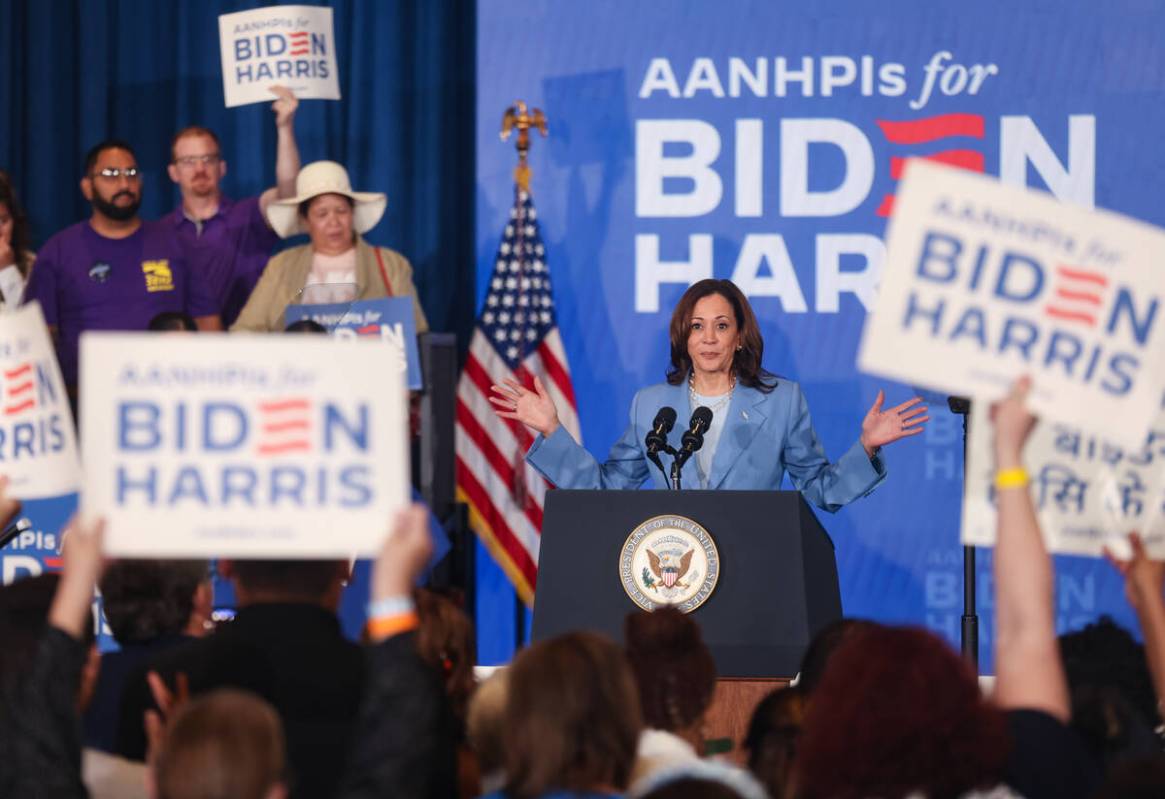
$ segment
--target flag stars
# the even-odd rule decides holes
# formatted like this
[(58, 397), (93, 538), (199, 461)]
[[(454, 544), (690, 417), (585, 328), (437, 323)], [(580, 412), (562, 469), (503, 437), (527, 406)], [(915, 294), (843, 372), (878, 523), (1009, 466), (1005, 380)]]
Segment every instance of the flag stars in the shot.
[(514, 233), (514, 227), (511, 225), (507, 225), (505, 229), (505, 238), (509, 238), (513, 237)]
[(509, 346), (506, 350), (507, 358), (511, 360), (516, 360), (519, 354), (518, 348), (513, 346)]
[(547, 311), (543, 311), (538, 314), (543, 325), (547, 325), (551, 323), (551, 313)]
[(518, 305), (521, 307), (527, 307), (529, 304), (529, 297), (524, 294), (518, 296)]
[(499, 313), (497, 317), (499, 324), (503, 325), (507, 325), (510, 323), (511, 317), (508, 312), (502, 311), (504, 312)]
[(509, 277), (504, 280), (506, 290), (511, 291), (517, 288), (518, 282), (517, 278)]
[(485, 325), (490, 325), (494, 324), (495, 316), (492, 312), (487, 311), (482, 314), (482, 320)]
[(497, 305), (499, 301), (497, 295), (492, 294), (488, 296), (486, 301), (488, 305), (492, 307)]
[(524, 228), (524, 232), (526, 236), (533, 236), (537, 233), (535, 227), (531, 224), (527, 224)]
[(515, 328), (510, 330), (509, 336), (512, 341), (520, 341), (522, 336), (521, 331)]
[(514, 299), (512, 295), (507, 294), (502, 296), (502, 305), (506, 307), (512, 307), (514, 303)]
[(504, 343), (506, 339), (506, 334), (504, 330), (500, 328), (494, 332), (494, 339), (500, 343)]
[(535, 328), (530, 328), (526, 330), (526, 336), (527, 340), (533, 342), (538, 338), (538, 332)]
[[(507, 242), (503, 241), (499, 247), (499, 253), (502, 255), (509, 255), (511, 251), (511, 245)], [(503, 263), (500, 260), (499, 264)]]
[(495, 277), (491, 282), (491, 287), (494, 291), (498, 291), (502, 289), (504, 285), (504, 280), (499, 277)]
[(521, 268), (521, 262), (518, 260), (511, 260), (509, 266), (509, 270), (514, 273), (520, 272)]

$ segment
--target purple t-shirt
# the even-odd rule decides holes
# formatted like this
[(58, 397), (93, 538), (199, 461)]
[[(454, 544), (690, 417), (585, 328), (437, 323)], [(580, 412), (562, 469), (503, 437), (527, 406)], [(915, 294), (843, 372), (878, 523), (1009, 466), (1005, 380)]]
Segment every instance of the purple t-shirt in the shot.
[(159, 313), (176, 310), (197, 317), (218, 314), (218, 304), (206, 288), (197, 265), (191, 265), (171, 229), (154, 222), (145, 222), (129, 237), (114, 240), (100, 235), (86, 221), (73, 225), (50, 238), (41, 248), (24, 294), (25, 302), (34, 299), (40, 302), (48, 325), (57, 325), (59, 336), (58, 355), (66, 384), (76, 385), (78, 377), (78, 341), (82, 330), (147, 330), (150, 321)]
[(175, 228), (182, 247), (191, 254), (206, 248), (214, 256), (206, 262), (208, 266), (206, 280), (212, 295), (218, 299), (223, 323), (226, 328), (236, 319), (259, 279), (274, 247), (281, 239), (268, 225), (260, 209), (258, 196), (235, 201), (221, 196), (218, 209), (212, 217), (202, 221), (201, 234), (193, 222), (185, 216), (181, 205), (161, 220)]

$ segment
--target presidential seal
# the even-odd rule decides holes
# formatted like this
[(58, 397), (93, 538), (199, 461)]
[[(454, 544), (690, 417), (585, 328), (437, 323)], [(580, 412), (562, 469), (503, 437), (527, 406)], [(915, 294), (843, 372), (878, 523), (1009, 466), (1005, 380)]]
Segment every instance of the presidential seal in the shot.
[(708, 531), (690, 518), (665, 514), (648, 519), (630, 533), (622, 548), (619, 563), (620, 578), (625, 591), (634, 603), (648, 611), (663, 605), (670, 605), (685, 613), (691, 612), (704, 603), (714, 590), (719, 578), (720, 564), (718, 550)]

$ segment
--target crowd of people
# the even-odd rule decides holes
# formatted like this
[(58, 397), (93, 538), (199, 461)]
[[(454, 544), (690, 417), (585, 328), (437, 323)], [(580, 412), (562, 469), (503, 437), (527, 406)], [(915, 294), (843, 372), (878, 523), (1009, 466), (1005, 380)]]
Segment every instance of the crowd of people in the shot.
[[(993, 409), (999, 534), (993, 562), (997, 629), (993, 688), (985, 696), (976, 673), (943, 639), (925, 630), (845, 618), (817, 632), (794, 685), (778, 689), (754, 707), (747, 733), (730, 755), (705, 756), (706, 726), (717, 682), (715, 662), (695, 618), (668, 607), (628, 615), (622, 643), (582, 630), (535, 643), (479, 685), (475, 678), (473, 625), (453, 601), (416, 587), (432, 548), (425, 510), (415, 505), (394, 520), (372, 570), (366, 630), (359, 644), (343, 637), (335, 613), (349, 568), (344, 561), (219, 561), (237, 591), (239, 614), (227, 624), (211, 622), (207, 562), (103, 561), (101, 520), (74, 519), (64, 535), (62, 570), (0, 588), (0, 795), (8, 797), (159, 797), (163, 799), (322, 797), (688, 797), (838, 799), (928, 797), (1101, 797), (1165, 795), (1159, 703), (1165, 695), (1165, 563), (1151, 559), (1134, 535), (1131, 561), (1116, 561), (1144, 634), (1143, 647), (1108, 620), (1056, 639), (1052, 563), (1043, 543), (1020, 458), (1035, 421), (1025, 406), (1026, 382)], [(98, 656), (94, 645), (93, 598), (98, 587), (119, 651)], [(10, 520), (19, 510), (0, 480), (0, 516)]]
[[(40, 304), (55, 345), (66, 385), (74, 401), (77, 393), (79, 336), (86, 330), (174, 330), (178, 320), (199, 330), (278, 332), (284, 330), (287, 305), (399, 297), (411, 298), (418, 333), (427, 329), (407, 258), (387, 248), (372, 246), (361, 237), (381, 220), (386, 206), (385, 194), (354, 191), (344, 166), (327, 160), (302, 167), (293, 128), (298, 101), (290, 90), (276, 86), (273, 108), (277, 133), (276, 185), (257, 195), (237, 200), (224, 195), (221, 185), (228, 170), (217, 135), (197, 124), (179, 130), (172, 139), (167, 172), (182, 196), (177, 208), (158, 220), (144, 220), (138, 215), (142, 200), (141, 171), (131, 143), (111, 138), (93, 145), (84, 159), (80, 187), (92, 210), (88, 218), (50, 236), (33, 253), (29, 224), (9, 175), (0, 171), (0, 312), (35, 300)], [(306, 233), (310, 243), (271, 255), (283, 239)]]

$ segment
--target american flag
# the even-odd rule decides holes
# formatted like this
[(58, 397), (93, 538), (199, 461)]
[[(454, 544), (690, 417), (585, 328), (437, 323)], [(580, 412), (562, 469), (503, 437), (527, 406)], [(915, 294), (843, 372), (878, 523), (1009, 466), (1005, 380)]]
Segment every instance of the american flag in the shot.
[(535, 436), (521, 423), (497, 417), (487, 399), (491, 386), (511, 377), (532, 389), (534, 376), (539, 376), (556, 405), (562, 426), (581, 443), (575, 398), (565, 353), (558, 329), (549, 273), (535, 208), (528, 192), (516, 188), (515, 200), (496, 255), (490, 286), (474, 330), (465, 367), (458, 385), (455, 443), (457, 494), (469, 507), (470, 523), (513, 583), (523, 602), (533, 603), (546, 481), (523, 460)]

